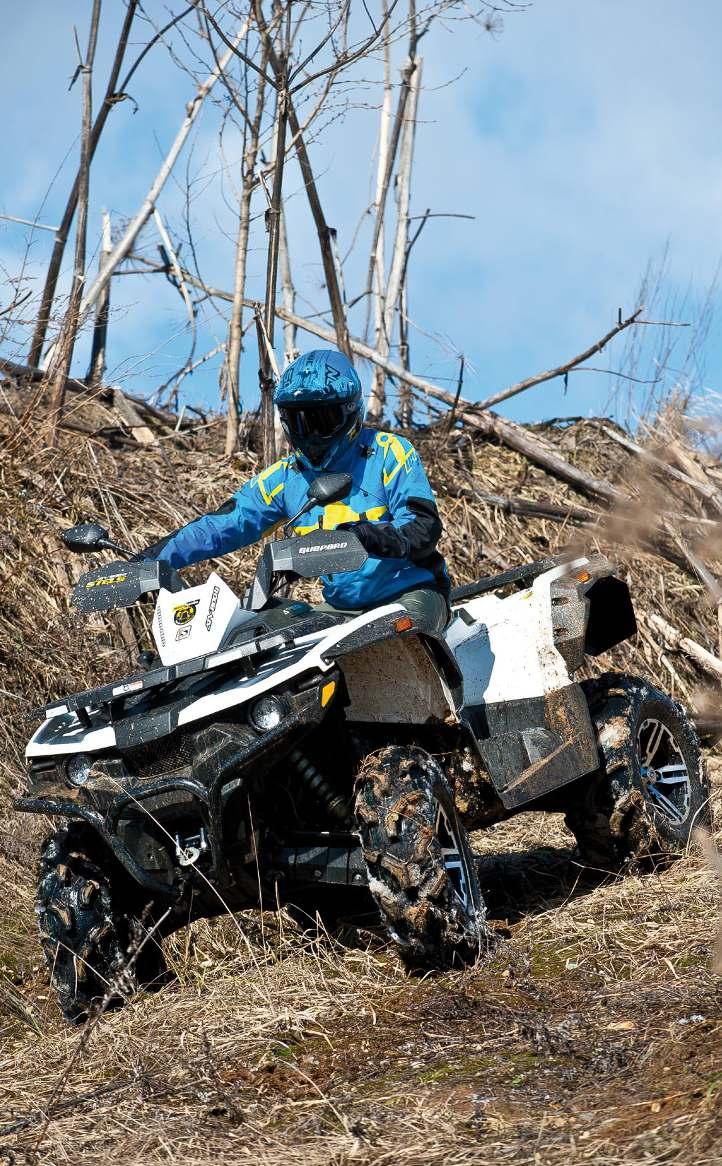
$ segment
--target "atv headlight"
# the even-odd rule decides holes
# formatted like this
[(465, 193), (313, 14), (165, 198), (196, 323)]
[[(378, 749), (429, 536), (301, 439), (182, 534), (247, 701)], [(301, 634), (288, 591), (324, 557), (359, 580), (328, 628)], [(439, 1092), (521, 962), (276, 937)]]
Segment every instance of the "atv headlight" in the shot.
[(283, 718), (284, 710), (280, 701), (275, 696), (263, 696), (251, 706), (249, 716), (252, 724), (259, 732), (267, 732), (278, 726)]
[(70, 758), (66, 764), (66, 774), (68, 782), (74, 786), (83, 786), (88, 780), (92, 771), (93, 765), (93, 760), (89, 755), (83, 754), (79, 754)]

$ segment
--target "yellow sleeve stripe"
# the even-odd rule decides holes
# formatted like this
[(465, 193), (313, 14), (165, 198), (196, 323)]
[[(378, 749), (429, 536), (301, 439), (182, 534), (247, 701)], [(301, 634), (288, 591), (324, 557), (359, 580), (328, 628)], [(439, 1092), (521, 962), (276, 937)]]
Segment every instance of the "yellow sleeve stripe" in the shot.
[(377, 507), (367, 510), (363, 516), (368, 521), (379, 521), (384, 514), (387, 513), (387, 507), (382, 505), (382, 506)]
[(284, 483), (282, 482), (269, 492), (267, 492), (259, 479), (259, 488), (266, 504), (270, 504), (273, 498), (279, 494), (284, 488)]
[(389, 450), (395, 455), (396, 463), (390, 471), (383, 470), (383, 483), (386, 487), (393, 479), (402, 467), (406, 466), (407, 472), (411, 468), (407, 464), (415, 453), (414, 447), (409, 444), (408, 449), (396, 435), (387, 433), (378, 433), (376, 439), (377, 443), (384, 451), (384, 464)]
[(275, 487), (271, 491), (267, 490), (265, 484), (277, 471), (286, 469), (288, 465), (288, 459), (281, 459), (276, 463), (269, 467), (260, 474), (257, 479), (257, 483), (262, 497), (266, 505), (270, 505), (272, 499), (280, 493), (285, 488), (285, 481), (283, 480)]

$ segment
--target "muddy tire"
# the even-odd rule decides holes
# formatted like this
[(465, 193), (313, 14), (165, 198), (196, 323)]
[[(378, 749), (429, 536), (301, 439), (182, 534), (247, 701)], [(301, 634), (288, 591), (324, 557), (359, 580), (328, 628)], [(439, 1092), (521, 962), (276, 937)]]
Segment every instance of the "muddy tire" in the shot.
[(485, 921), (486, 914), (468, 838), (455, 809), (453, 795), (439, 766), (420, 748), (390, 746), (368, 758), (356, 783), (355, 817), (369, 874), (369, 887), (381, 913), (382, 919), (406, 966), (416, 969), (447, 968), (471, 962), (490, 947), (490, 934)]
[(62, 1012), (67, 1020), (81, 1023), (103, 1002), (106, 1007), (117, 1007), (142, 986), (159, 985), (167, 972), (159, 941), (153, 936), (140, 947), (140, 942), (151, 922), (136, 895), (132, 906), (128, 886), (123, 896), (120, 888), (125, 881), (119, 871), (113, 881), (108, 872), (116, 863), (103, 853), (102, 845), (92, 829), (83, 823), (72, 823), (46, 840), (41, 855), (36, 910), (42, 947)]
[(685, 850), (694, 827), (710, 824), (709, 789), (697, 735), (683, 707), (642, 679), (608, 674), (583, 684), (598, 742), (600, 768), (577, 784), (574, 800), (566, 813), (566, 824), (575, 836), (582, 859), (589, 865), (607, 871), (633, 861), (658, 862)]

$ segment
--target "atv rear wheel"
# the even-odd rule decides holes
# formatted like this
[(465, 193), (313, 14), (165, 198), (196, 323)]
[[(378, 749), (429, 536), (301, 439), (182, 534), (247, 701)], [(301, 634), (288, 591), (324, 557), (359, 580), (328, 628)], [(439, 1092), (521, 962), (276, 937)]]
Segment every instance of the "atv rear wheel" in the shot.
[(127, 876), (111, 879), (107, 869), (116, 866), (115, 860), (103, 853), (102, 844), (93, 830), (84, 823), (75, 822), (53, 834), (46, 842), (41, 853), (40, 874), (36, 905), (41, 940), (53, 987), (66, 1020), (78, 1022), (85, 1020), (94, 1008), (104, 1002), (106, 1007), (116, 1007), (141, 987), (162, 983), (167, 970), (158, 938), (155, 934), (143, 940), (151, 921), (144, 917), (144, 904), (127, 890), (121, 894), (120, 884), (129, 882)]
[(468, 838), (456, 812), (452, 792), (436, 762), (421, 748), (389, 746), (368, 757), (356, 783), (355, 816), (369, 875), (369, 887), (382, 915), (382, 919), (404, 962), (411, 968), (445, 968), (473, 961), (490, 946), (491, 934), (485, 923), (486, 914)]
[(598, 741), (600, 768), (577, 783), (575, 799), (567, 811), (566, 824), (575, 836), (583, 859), (590, 865), (611, 870), (629, 860), (659, 860), (684, 850), (696, 825), (710, 825), (709, 790), (697, 735), (683, 707), (642, 679), (608, 674), (583, 684)]

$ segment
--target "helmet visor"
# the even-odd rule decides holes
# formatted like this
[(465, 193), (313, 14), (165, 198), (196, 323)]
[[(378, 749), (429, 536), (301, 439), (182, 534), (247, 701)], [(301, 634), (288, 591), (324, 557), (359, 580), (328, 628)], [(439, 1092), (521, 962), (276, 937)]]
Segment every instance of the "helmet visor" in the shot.
[(281, 406), (279, 410), (282, 423), (290, 439), (312, 437), (330, 438), (341, 432), (347, 420), (347, 411), (342, 404), (333, 403), (325, 404), (310, 404), (293, 407)]

